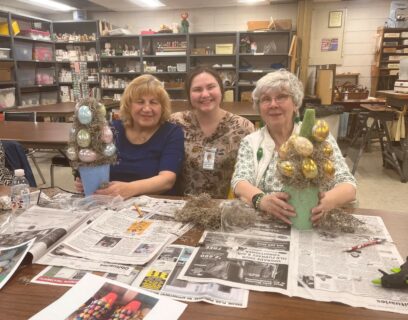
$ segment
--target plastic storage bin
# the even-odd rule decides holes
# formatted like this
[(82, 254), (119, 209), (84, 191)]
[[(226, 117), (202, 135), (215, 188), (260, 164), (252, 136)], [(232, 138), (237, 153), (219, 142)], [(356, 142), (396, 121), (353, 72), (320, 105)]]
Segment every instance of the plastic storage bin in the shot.
[(15, 88), (13, 87), (11, 88), (6, 88), (0, 89), (0, 109), (2, 109), (11, 107), (15, 106)]
[(55, 69), (53, 68), (37, 68), (36, 73), (36, 84), (39, 85), (50, 85), (54, 84), (55, 78)]
[(14, 55), (16, 60), (32, 60), (32, 56), (33, 44), (29, 42), (21, 42), (15, 41), (14, 48)]
[(22, 93), (21, 96), (21, 105), (24, 106), (35, 106), (40, 104), (40, 93)]
[(10, 57), (10, 53), (11, 49), (9, 48), (0, 48), (0, 59), (9, 59)]
[(53, 52), (52, 45), (42, 44), (35, 44), (33, 52), (33, 58), (34, 60), (45, 61), (52, 61), (53, 59)]
[(233, 54), (233, 45), (232, 43), (230, 44), (216, 44), (215, 49), (215, 54)]
[(56, 91), (52, 91), (54, 92), (41, 92), (40, 95), (40, 103), (41, 105), (56, 104), (58, 100), (58, 92)]
[(17, 72), (18, 82), (20, 86), (31, 86), (35, 85), (35, 67), (26, 67), (18, 69), (17, 68)]

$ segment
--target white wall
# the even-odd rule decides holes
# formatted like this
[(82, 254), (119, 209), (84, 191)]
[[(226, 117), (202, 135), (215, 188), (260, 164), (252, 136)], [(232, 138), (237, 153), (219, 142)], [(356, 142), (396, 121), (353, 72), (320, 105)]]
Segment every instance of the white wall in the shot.
[[(360, 73), (360, 84), (367, 86), (369, 90), (371, 86), (371, 64), (373, 63), (375, 47), (375, 36), (378, 27), (383, 26), (389, 15), (391, 0), (356, 0), (352, 1), (343, 1), (324, 3), (314, 3), (314, 9), (327, 9), (327, 11), (346, 8), (347, 10), (347, 15), (345, 20), (345, 24), (343, 48), (343, 58), (342, 64), (337, 66), (337, 73)], [(322, 20), (320, 23), (321, 26), (327, 26), (327, 20)], [(319, 28), (319, 24), (315, 25)], [(312, 36), (314, 31), (312, 30)]]
[[(104, 20), (121, 27), (128, 26), (132, 33), (139, 33), (143, 30), (151, 29), (157, 31), (163, 23), (171, 28), (172, 23), (181, 23), (180, 13), (187, 10), (189, 14), (190, 32), (236, 31), (243, 31), (247, 29), (246, 21), (251, 20), (269, 20), (271, 16), (281, 19), (292, 19), (293, 28), (296, 28), (297, 7), (297, 3), (288, 4), (257, 6), (246, 6), (228, 7), (206, 8), (181, 10), (154, 10), (139, 12), (88, 12), (88, 19), (99, 20)], [(72, 19), (72, 15), (54, 15), (49, 17), (51, 20), (63, 20)]]

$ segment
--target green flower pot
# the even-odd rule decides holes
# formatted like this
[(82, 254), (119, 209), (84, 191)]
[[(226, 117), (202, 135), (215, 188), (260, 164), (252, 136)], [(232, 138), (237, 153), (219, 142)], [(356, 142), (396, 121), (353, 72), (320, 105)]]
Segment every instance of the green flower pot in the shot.
[(305, 188), (298, 188), (291, 186), (285, 186), (283, 191), (289, 194), (290, 196), (288, 203), (292, 205), (295, 209), (297, 216), (292, 218), (291, 219), (293, 227), (300, 230), (307, 230), (313, 228), (312, 221), (310, 220), (311, 214), (311, 209), (318, 205), (319, 199), (318, 195), (319, 193), (319, 189), (313, 186)]

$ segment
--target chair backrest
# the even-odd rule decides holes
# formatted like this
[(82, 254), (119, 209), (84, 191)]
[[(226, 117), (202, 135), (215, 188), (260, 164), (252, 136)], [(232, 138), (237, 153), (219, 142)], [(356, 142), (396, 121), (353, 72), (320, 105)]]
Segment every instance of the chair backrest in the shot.
[(27, 112), (29, 111), (25, 112), (4, 112), (4, 120), (7, 121), (21, 121), (32, 122), (36, 122), (36, 112), (32, 111), (33, 112)]

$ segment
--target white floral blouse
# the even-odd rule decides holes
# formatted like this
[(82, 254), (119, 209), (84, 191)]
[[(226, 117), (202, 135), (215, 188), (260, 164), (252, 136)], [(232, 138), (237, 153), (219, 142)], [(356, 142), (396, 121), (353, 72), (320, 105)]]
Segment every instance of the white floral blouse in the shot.
[[(265, 126), (263, 128), (245, 137), (241, 142), (237, 157), (234, 174), (231, 181), (231, 185), (234, 190), (239, 181), (247, 181), (260, 189), (266, 193), (279, 192), (283, 190), (283, 185), (277, 174), (278, 153), (275, 149), (275, 144), (270, 136)], [(356, 182), (347, 165), (334, 137), (330, 134), (328, 140), (333, 148), (333, 160), (335, 168), (335, 175), (333, 179), (320, 187), (321, 191), (327, 191), (331, 189), (336, 185), (342, 183), (349, 183), (356, 187)], [(260, 147), (263, 151), (263, 155), (261, 159), (257, 160), (257, 152)], [(294, 129), (296, 133), (299, 129), (297, 125)]]

